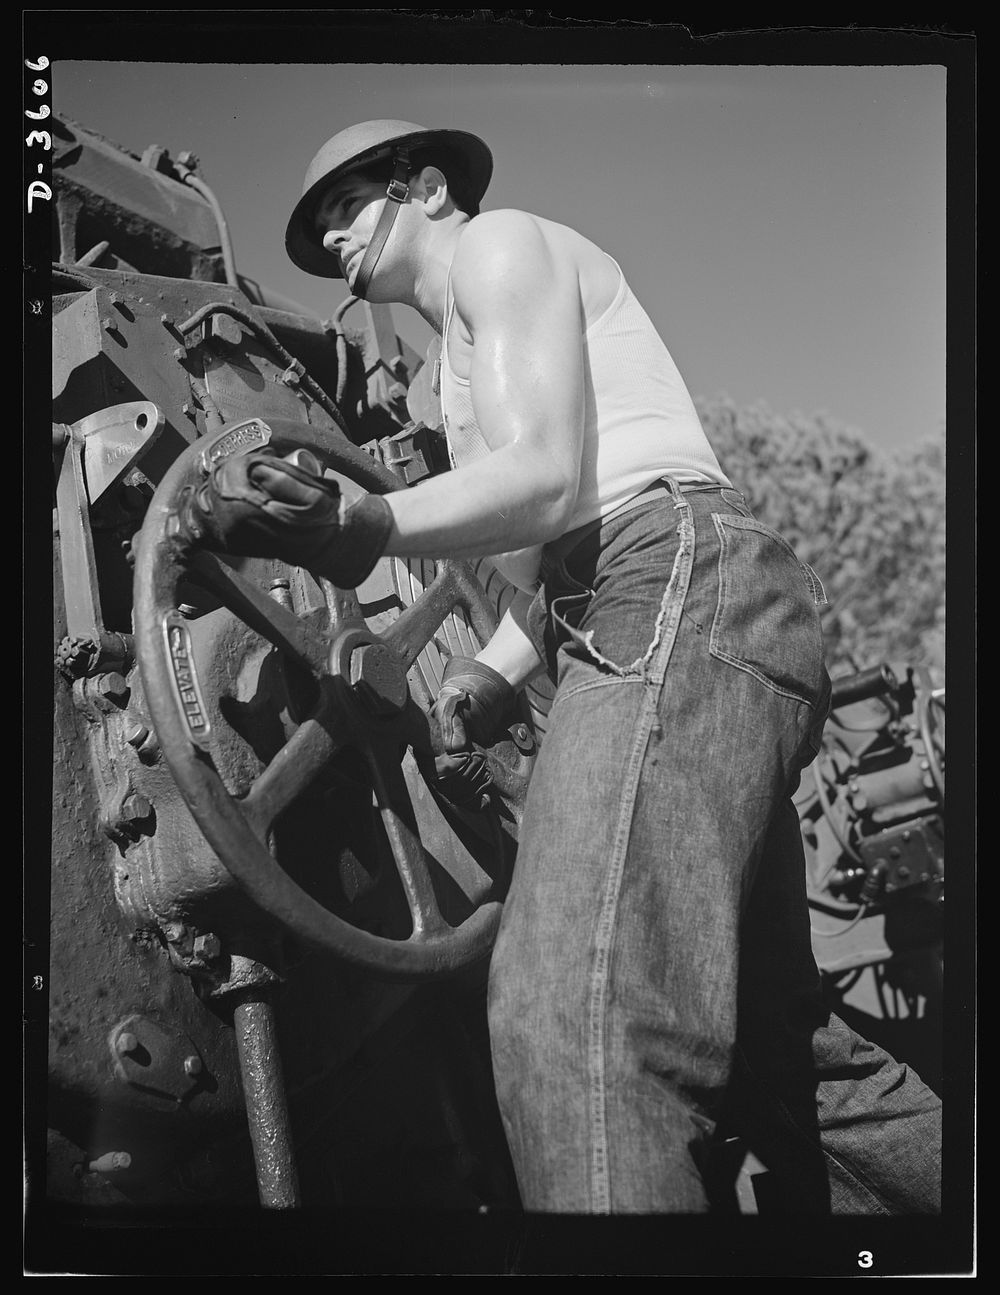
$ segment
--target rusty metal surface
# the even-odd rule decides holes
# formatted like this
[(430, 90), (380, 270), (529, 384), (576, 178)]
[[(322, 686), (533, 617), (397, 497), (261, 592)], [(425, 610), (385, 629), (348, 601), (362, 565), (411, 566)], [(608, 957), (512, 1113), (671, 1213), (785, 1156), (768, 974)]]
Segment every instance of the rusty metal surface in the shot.
[[(136, 269), (150, 272), (154, 258), (159, 265), (172, 256), (177, 262), (173, 273), (185, 273), (200, 254), (205, 261), (219, 243), (217, 224), (210, 206), (203, 197), (177, 179), (151, 167), (77, 123), (53, 117), (53, 179), (57, 197), (71, 196), (79, 202), (89, 229), (110, 229), (112, 240)], [(73, 246), (74, 260), (89, 248)]]
[(261, 1204), (268, 1209), (292, 1208), (300, 1204), (297, 1173), (273, 1008), (264, 991), (246, 990), (234, 1008), (233, 1019)]

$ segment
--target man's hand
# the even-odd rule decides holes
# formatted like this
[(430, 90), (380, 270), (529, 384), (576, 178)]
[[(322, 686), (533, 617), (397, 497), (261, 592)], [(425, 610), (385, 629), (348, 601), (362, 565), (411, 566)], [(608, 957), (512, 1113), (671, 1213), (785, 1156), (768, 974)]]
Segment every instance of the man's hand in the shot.
[(432, 711), (439, 724), (445, 751), (451, 753), (468, 750), (473, 743), (483, 746), (492, 744), (503, 718), (514, 702), (515, 691), (506, 678), (490, 667), (474, 659), (454, 656), (446, 664), (441, 685)]
[(192, 494), (185, 518), (191, 535), (210, 549), (235, 555), (277, 558), (325, 577), (341, 588), (355, 588), (370, 574), (385, 548), (394, 522), (388, 502), (380, 495), (364, 495), (352, 505), (345, 507), (337, 482), (306, 471), (266, 450), (224, 458), (214, 465), (208, 480)]
[(488, 807), (490, 799), (488, 790), (493, 781), (492, 773), (482, 753), (464, 751), (437, 756), (434, 762), (434, 777), (436, 788), (449, 803), (460, 809), (483, 811)]

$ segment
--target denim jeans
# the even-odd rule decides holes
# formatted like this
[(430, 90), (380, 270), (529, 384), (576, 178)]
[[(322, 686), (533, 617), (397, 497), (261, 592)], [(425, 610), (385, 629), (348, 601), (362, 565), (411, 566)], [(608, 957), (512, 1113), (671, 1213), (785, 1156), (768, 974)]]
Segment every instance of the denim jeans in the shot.
[(785, 1209), (816, 1213), (936, 1213), (939, 1209), (940, 1102), (915, 1074), (852, 1032), (824, 1006), (811, 947), (800, 827), (791, 799), (800, 771), (817, 752), (830, 697), (818, 613), (822, 586), (781, 537), (754, 519), (738, 491), (670, 484), (666, 496), (614, 518), (584, 537), (547, 575), (528, 622), (558, 685), (522, 822), (517, 865), (490, 968), (490, 1027), (498, 1098), (525, 1209), (569, 1213), (697, 1213), (710, 1208), (703, 1171), (717, 1123), (742, 1136), (770, 1173)]

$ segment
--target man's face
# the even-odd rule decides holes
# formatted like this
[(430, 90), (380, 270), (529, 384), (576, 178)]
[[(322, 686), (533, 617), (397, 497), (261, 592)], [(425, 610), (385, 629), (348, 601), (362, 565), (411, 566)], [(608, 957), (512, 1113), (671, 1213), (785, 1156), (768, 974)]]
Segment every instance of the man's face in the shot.
[(317, 234), (325, 250), (339, 258), (344, 277), (349, 286), (355, 277), (363, 255), (371, 239), (386, 196), (386, 185), (357, 175), (339, 178), (325, 193), (316, 208), (315, 223)]

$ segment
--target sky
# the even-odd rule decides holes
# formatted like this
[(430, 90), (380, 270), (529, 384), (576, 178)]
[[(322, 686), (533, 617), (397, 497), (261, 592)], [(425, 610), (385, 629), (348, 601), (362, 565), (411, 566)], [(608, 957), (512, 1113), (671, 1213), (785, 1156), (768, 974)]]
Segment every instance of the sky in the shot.
[[(138, 154), (150, 145), (195, 153), (228, 221), (238, 271), (328, 319), (343, 296), (342, 285), (307, 275), (292, 265), (284, 251), (284, 230), (312, 155), (340, 128), (367, 119), (390, 118), (478, 133), (493, 151), (495, 169), (483, 208), (521, 208), (574, 227), (614, 256), (666, 342), (694, 397), (728, 396), (741, 406), (762, 402), (780, 415), (825, 413), (888, 451), (900, 451), (942, 431), (945, 423), (946, 263), (946, 69), (939, 65), (836, 66), (501, 63), (171, 63), (55, 59), (51, 68), (52, 108)], [(399, 333), (423, 352), (430, 337), (425, 325), (408, 307), (393, 308)]]

